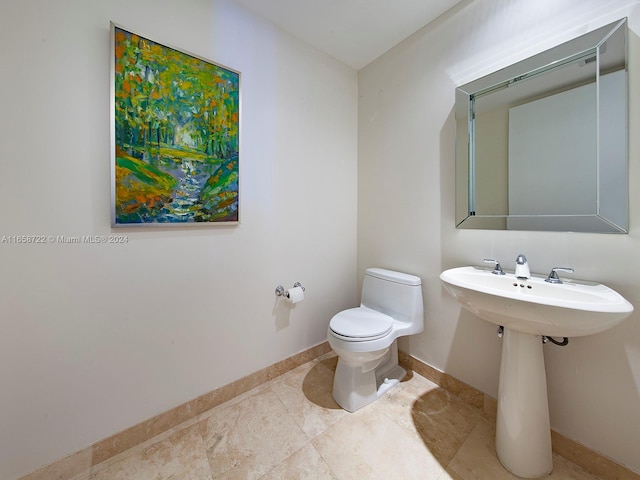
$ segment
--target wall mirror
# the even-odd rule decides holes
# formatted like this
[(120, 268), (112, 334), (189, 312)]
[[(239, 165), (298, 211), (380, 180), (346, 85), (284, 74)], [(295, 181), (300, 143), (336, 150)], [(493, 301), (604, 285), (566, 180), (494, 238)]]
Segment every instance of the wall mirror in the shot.
[(616, 233), (627, 233), (628, 222), (627, 19), (622, 19), (457, 88), (455, 103), (456, 138), (456, 224), (458, 228)]

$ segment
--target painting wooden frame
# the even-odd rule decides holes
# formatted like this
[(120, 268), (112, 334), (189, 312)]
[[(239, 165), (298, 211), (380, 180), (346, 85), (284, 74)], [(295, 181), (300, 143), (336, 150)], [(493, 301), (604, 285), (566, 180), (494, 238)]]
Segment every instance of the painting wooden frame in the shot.
[(111, 226), (155, 226), (234, 225), (239, 223), (240, 72), (139, 35), (111, 22)]

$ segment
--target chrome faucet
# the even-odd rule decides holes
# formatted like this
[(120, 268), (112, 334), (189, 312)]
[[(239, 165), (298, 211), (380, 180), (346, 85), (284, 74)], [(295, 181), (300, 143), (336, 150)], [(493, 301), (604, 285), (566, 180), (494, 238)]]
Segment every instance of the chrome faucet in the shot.
[(569, 273), (573, 273), (575, 269), (568, 267), (554, 267), (551, 271), (547, 278), (545, 280), (546, 282), (554, 284), (563, 284), (562, 280), (558, 277), (557, 272), (560, 271)]
[(485, 257), (484, 262), (485, 263), (490, 263), (494, 264), (494, 269), (491, 273), (498, 275), (505, 275), (505, 273), (502, 269), (500, 264), (497, 260), (486, 258)]
[(530, 269), (526, 258), (524, 254), (519, 254), (516, 259), (515, 276), (519, 279), (525, 280), (530, 278), (531, 274), (530, 273)]

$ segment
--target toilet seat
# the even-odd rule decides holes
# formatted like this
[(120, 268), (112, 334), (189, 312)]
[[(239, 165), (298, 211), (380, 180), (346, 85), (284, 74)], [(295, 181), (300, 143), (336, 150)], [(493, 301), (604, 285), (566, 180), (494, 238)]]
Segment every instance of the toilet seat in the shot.
[(384, 337), (391, 332), (393, 325), (393, 318), (380, 312), (364, 307), (359, 307), (346, 310), (337, 314), (331, 319), (329, 327), (332, 333), (337, 337), (345, 340), (354, 342), (376, 340)]

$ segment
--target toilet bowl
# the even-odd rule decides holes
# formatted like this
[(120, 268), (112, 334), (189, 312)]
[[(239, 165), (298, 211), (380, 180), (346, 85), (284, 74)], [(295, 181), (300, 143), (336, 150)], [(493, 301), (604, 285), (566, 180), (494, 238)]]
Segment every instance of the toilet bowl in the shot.
[(328, 342), (338, 356), (338, 362), (334, 378), (333, 391), (333, 398), (343, 409), (352, 412), (374, 401), (400, 382), (407, 372), (398, 364), (397, 337), (419, 333), (423, 330), (424, 321), (421, 279), (414, 275), (377, 268), (370, 268), (365, 271), (360, 306), (339, 312), (331, 319), (328, 330)]

